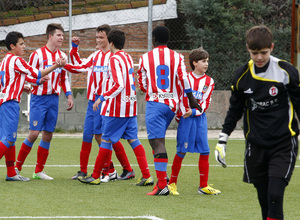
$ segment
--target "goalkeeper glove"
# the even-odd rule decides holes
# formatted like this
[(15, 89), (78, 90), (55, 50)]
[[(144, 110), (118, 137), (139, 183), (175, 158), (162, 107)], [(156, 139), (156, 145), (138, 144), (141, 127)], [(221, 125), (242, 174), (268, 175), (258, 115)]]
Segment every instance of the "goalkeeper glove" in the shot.
[(216, 160), (221, 166), (225, 168), (227, 167), (225, 159), (226, 153), (226, 148), (227, 148), (226, 144), (228, 139), (228, 135), (224, 133), (220, 133), (219, 137), (219, 141), (215, 148), (215, 156)]

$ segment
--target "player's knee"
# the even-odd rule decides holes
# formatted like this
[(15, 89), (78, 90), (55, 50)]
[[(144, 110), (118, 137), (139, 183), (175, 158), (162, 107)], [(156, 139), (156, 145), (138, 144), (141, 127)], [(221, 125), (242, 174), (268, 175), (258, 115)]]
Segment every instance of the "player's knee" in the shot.
[[(89, 143), (91, 143), (93, 138), (93, 135), (91, 134), (85, 134), (84, 132), (83, 137), (83, 141)], [(101, 138), (100, 136), (100, 140), (101, 142)]]

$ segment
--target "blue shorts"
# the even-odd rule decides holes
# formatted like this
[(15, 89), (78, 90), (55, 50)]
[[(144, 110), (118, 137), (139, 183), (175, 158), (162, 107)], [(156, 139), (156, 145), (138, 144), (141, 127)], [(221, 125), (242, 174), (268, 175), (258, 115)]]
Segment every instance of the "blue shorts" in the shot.
[(150, 101), (146, 103), (146, 107), (145, 120), (148, 138), (148, 139), (165, 138), (166, 131), (169, 125), (174, 117), (175, 113), (172, 111), (168, 105), (161, 103)]
[(177, 152), (187, 153), (188, 152), (195, 153), (199, 153), (203, 155), (208, 155), (210, 152), (209, 143), (208, 145), (207, 128), (207, 119), (205, 113), (201, 115), (196, 117), (191, 117), (185, 118), (181, 117), (179, 123), (177, 131)]
[(94, 101), (89, 100), (86, 112), (85, 120), (84, 125), (84, 129), (83, 133), (92, 135), (95, 134), (102, 134), (102, 115), (100, 115), (101, 105), (100, 103), (99, 107), (100, 108), (96, 111), (93, 110)]
[(30, 130), (36, 130), (40, 131), (44, 130), (50, 132), (54, 132), (57, 121), (58, 116), (59, 96), (55, 94), (51, 95), (31, 95), (30, 108)]
[(0, 123), (1, 135), (1, 141), (4, 141), (15, 142), (17, 138), (17, 131), (19, 119), (19, 113), (20, 107), (18, 102), (16, 101), (8, 101), (3, 103), (0, 107), (0, 111), (1, 119)]
[(137, 117), (136, 116), (132, 117), (113, 117), (103, 116), (103, 133), (102, 138), (107, 141), (111, 140), (112, 144), (113, 144), (119, 141), (119, 139), (123, 138), (124, 139), (138, 139), (137, 135), (138, 133)]

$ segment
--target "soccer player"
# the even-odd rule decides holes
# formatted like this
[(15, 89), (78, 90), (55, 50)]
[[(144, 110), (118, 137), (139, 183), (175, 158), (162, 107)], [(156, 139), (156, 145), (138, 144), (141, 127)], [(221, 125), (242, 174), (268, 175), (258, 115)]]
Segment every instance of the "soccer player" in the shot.
[[(49, 152), (50, 144), (56, 124), (58, 115), (59, 97), (62, 88), (67, 98), (68, 106), (67, 111), (71, 110), (74, 105), (71, 91), (68, 79), (68, 76), (66, 71), (60, 68), (56, 68), (50, 75), (49, 73), (50, 80), (45, 84), (37, 86), (33, 86), (30, 104), (30, 131), (28, 136), (24, 141), (22, 145), (17, 158), (16, 167), (18, 171), (22, 171), (22, 166), (31, 150), (34, 143), (38, 137), (41, 130), (42, 132), (42, 137), (37, 152), (37, 161), (33, 177), (35, 179), (52, 180), (53, 178), (49, 176), (43, 171)], [(46, 45), (32, 53), (30, 57), (29, 64), (41, 70), (53, 65), (54, 60), (61, 57), (67, 59), (67, 55), (58, 49), (62, 44), (64, 37), (63, 28), (60, 24), (52, 23), (47, 26), (46, 31), (47, 38), (48, 40)]]
[(24, 55), (25, 49), (24, 36), (19, 32), (11, 32), (7, 34), (5, 41), (8, 52), (1, 63), (0, 70), (0, 114), (1, 118), (0, 123), (1, 137), (0, 148), (0, 160), (5, 154), (7, 170), (6, 181), (29, 181), (30, 179), (22, 176), (14, 170), (15, 154), (15, 143), (17, 136), (17, 131), (19, 119), (19, 104), (24, 87), (25, 79), (26, 74), (37, 79), (34, 83), (41, 84), (50, 79), (44, 76), (59, 67), (61, 67), (66, 63), (66, 59), (59, 59), (52, 64), (51, 67), (41, 70), (36, 69), (32, 67), (21, 58), (20, 56)]
[(189, 62), (193, 71), (188, 74), (188, 78), (192, 88), (194, 97), (195, 97), (202, 109), (201, 113), (198, 109), (191, 109), (189, 105), (187, 96), (183, 93), (181, 93), (179, 98), (180, 102), (180, 109), (176, 116), (176, 120), (180, 120), (177, 131), (177, 152), (175, 155), (172, 166), (172, 172), (169, 184), (170, 195), (179, 195), (176, 185), (182, 162), (187, 152), (196, 153), (200, 153), (198, 165), (200, 180), (198, 191), (199, 194), (210, 195), (215, 195), (220, 193), (220, 191), (208, 185), (209, 167), (209, 157), (210, 149), (208, 144), (206, 111), (211, 103), (211, 96), (214, 89), (214, 80), (206, 74), (208, 68), (209, 56), (208, 52), (200, 48), (191, 51), (189, 55)]
[(230, 105), (223, 126), (215, 152), (216, 160), (224, 167), (226, 167), (225, 158), (225, 154), (228, 137), (234, 129), (238, 120), (244, 115), (244, 125), (243, 125), (246, 142), (244, 165), (244, 182), (252, 183), (256, 189), (262, 213), (262, 219), (267, 220), (283, 219), (283, 199), (285, 189), (291, 178), (294, 168), (298, 151), (298, 136), (299, 132), (297, 119), (295, 113), (300, 119), (300, 97), (299, 74), (297, 70), (292, 64), (270, 55), (274, 48), (273, 37), (272, 32), (265, 26), (255, 26), (247, 31), (246, 38), (246, 46), (251, 58), (249, 62), (238, 68), (234, 76), (231, 88), (232, 92), (230, 99)]
[(134, 79), (134, 72), (133, 61), (130, 55), (126, 53), (122, 50), (125, 43), (125, 32), (118, 30), (112, 30), (108, 35), (109, 46), (111, 51), (114, 55), (110, 59), (109, 63), (108, 90), (96, 100), (93, 107), (95, 111), (99, 106), (99, 104), (103, 102), (101, 113), (103, 116), (103, 133), (101, 141), (101, 144), (92, 175), (82, 178), (78, 178), (81, 182), (95, 185), (100, 184), (99, 176), (104, 164), (109, 162), (112, 152), (112, 144), (118, 142), (120, 138), (126, 139), (131, 146), (135, 154), (143, 176), (138, 181), (136, 185), (140, 186), (153, 185), (154, 183), (152, 176), (150, 174), (144, 148), (137, 137), (138, 132), (137, 117), (137, 112), (136, 93)]
[[(87, 108), (84, 126), (82, 146), (80, 153), (80, 171), (71, 179), (78, 179), (78, 175), (83, 177), (87, 175), (87, 168), (89, 157), (91, 151), (93, 135), (95, 135), (95, 138), (99, 146), (101, 145), (102, 127), (102, 117), (100, 114), (100, 107), (97, 111), (93, 111), (93, 105), (96, 99), (98, 99), (100, 95), (102, 95), (107, 88), (107, 78), (108, 64), (109, 60), (112, 55), (109, 46), (107, 35), (111, 29), (110, 25), (104, 24), (96, 28), (96, 42), (98, 50), (93, 53), (85, 60), (81, 60), (78, 52), (79, 38), (73, 38), (72, 49), (70, 53), (73, 65), (66, 64), (65, 68), (69, 71), (74, 73), (87, 72), (87, 97), (89, 101)], [(120, 176), (119, 179), (129, 179), (134, 177), (134, 172), (129, 162), (122, 143), (119, 141), (113, 145), (116, 155), (120, 162), (124, 170), (124, 172), (127, 171), (126, 175)], [(102, 171), (102, 175), (101, 182), (106, 182), (117, 179), (117, 174), (112, 162)]]
[(146, 93), (145, 99), (147, 100), (145, 118), (148, 139), (154, 153), (154, 164), (158, 181), (152, 192), (151, 192), (146, 195), (169, 195), (169, 192), (167, 184), (167, 168), (168, 158), (165, 146), (165, 134), (168, 127), (178, 109), (178, 98), (182, 90), (187, 94), (191, 107), (201, 109), (193, 96), (189, 83), (184, 62), (184, 57), (180, 54), (168, 48), (167, 43), (169, 39), (170, 33), (168, 28), (163, 26), (156, 26), (152, 33), (154, 49), (141, 57), (139, 62), (138, 79), (141, 90)]

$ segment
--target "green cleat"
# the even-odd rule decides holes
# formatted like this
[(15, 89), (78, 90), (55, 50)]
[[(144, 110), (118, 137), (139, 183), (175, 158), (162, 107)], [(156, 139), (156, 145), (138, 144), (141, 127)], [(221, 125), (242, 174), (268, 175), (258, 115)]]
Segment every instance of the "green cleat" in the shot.
[(169, 192), (170, 190), (170, 195), (179, 195), (178, 190), (177, 192), (177, 187), (175, 182), (174, 182), (169, 185), (168, 186)]
[(100, 185), (101, 181), (100, 178), (95, 179), (91, 176), (85, 176), (87, 177), (78, 178), (78, 179), (80, 182), (92, 185)]
[(133, 184), (136, 186), (146, 186), (153, 185), (154, 183), (153, 177), (151, 175), (148, 179), (141, 177), (139, 178), (137, 183)]

